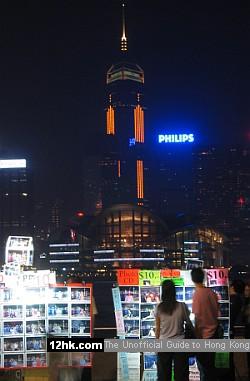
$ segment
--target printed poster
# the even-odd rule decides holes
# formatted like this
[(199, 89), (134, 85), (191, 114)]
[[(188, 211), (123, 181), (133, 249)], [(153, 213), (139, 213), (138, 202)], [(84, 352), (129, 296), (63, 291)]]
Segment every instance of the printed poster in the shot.
[(190, 357), (189, 360), (189, 381), (200, 381), (200, 373), (198, 367), (197, 362), (195, 357)]
[(113, 300), (115, 313), (116, 324), (117, 332), (117, 336), (122, 337), (120, 336), (125, 336), (125, 331), (123, 315), (122, 308), (120, 293), (119, 287), (117, 287), (112, 289)]
[(144, 370), (143, 377), (143, 381), (157, 381), (157, 372), (155, 369), (154, 371), (150, 370)]
[(140, 381), (140, 353), (118, 353), (118, 358), (117, 381)]

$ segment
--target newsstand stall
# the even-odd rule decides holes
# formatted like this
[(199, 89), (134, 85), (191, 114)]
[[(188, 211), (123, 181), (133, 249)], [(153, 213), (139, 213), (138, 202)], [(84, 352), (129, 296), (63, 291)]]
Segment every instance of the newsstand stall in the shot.
[[(192, 311), (192, 299), (195, 288), (191, 278), (191, 270), (172, 270), (168, 269), (156, 270), (124, 269), (117, 271), (117, 281), (118, 287), (113, 290), (113, 294), (117, 327), (117, 335), (121, 338), (138, 338), (147, 339), (155, 337), (155, 309), (161, 298), (161, 282), (166, 279), (171, 279), (175, 282), (177, 300), (186, 303), (190, 311)], [(210, 269), (204, 270), (206, 275), (206, 286), (211, 287), (218, 297), (220, 308), (220, 315), (219, 319), (224, 331), (224, 338), (229, 338), (229, 303), (228, 280), (228, 269)], [(140, 371), (140, 357), (136, 354), (119, 354), (118, 359), (118, 375), (121, 381), (127, 379), (132, 380), (138, 378), (138, 368)], [(144, 353), (142, 367), (144, 380), (151, 381), (156, 380), (156, 353)], [(196, 362), (195, 357), (190, 357), (190, 380), (199, 380), (199, 373)], [(226, 366), (228, 355), (223, 353), (219, 353), (216, 358), (217, 366), (222, 367)], [(191, 314), (191, 321), (194, 318)]]
[[(0, 314), (1, 336), (1, 346), (2, 350), (1, 354), (0, 363), (1, 368), (39, 368), (48, 366), (47, 341), (47, 336), (60, 337), (91, 337), (92, 327), (92, 284), (72, 284), (68, 285), (60, 284), (56, 284), (56, 274), (48, 270), (32, 271), (23, 271), (19, 268), (15, 267), (15, 273), (11, 273), (10, 269), (4, 271), (0, 273)], [(91, 366), (91, 357), (90, 353), (69, 353), (66, 365), (81, 367)]]

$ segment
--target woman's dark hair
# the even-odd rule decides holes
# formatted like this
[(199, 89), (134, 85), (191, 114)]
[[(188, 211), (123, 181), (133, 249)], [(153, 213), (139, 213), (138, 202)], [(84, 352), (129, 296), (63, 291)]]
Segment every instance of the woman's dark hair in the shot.
[(177, 305), (176, 297), (176, 293), (175, 286), (172, 280), (164, 280), (162, 284), (162, 301), (159, 305), (159, 311), (171, 315), (174, 311)]
[(203, 283), (204, 279), (204, 270), (203, 272), (202, 268), (198, 267), (199, 268), (193, 268), (191, 271), (191, 277), (193, 282), (196, 283)]

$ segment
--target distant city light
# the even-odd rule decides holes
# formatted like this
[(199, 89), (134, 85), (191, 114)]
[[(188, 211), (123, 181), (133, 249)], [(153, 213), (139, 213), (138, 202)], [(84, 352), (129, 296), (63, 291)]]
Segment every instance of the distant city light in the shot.
[(68, 247), (75, 246), (79, 246), (79, 243), (68, 243), (66, 244), (49, 244), (49, 247)]
[(140, 249), (140, 252), (148, 253), (155, 252), (164, 253), (164, 249)]
[(55, 252), (49, 252), (50, 255), (62, 255), (60, 254), (64, 255), (79, 254), (79, 251), (59, 251)]
[(136, 142), (135, 138), (129, 138), (129, 145), (130, 147), (135, 145), (136, 143)]
[(109, 253), (114, 253), (114, 250), (110, 250), (112, 249), (108, 250), (94, 250), (94, 254)]
[(53, 263), (79, 263), (79, 259), (66, 259), (68, 260), (64, 259), (54, 259), (56, 260), (51, 260), (48, 262)]
[(146, 258), (139, 257), (135, 258), (94, 258), (94, 262), (115, 262), (132, 261), (163, 261), (166, 259), (159, 257), (161, 258)]
[(74, 242), (76, 239), (76, 232), (72, 229), (70, 229), (70, 233), (72, 241)]
[(245, 200), (242, 196), (238, 199), (238, 203), (239, 203), (241, 207), (245, 204)]
[(158, 142), (161, 143), (190, 143), (194, 142), (194, 134), (159, 134), (158, 137)]
[(78, 212), (77, 213), (77, 217), (81, 218), (82, 217), (84, 216), (84, 212), (80, 211)]
[(0, 169), (17, 168), (26, 168), (26, 159), (8, 159), (4, 160), (0, 160)]

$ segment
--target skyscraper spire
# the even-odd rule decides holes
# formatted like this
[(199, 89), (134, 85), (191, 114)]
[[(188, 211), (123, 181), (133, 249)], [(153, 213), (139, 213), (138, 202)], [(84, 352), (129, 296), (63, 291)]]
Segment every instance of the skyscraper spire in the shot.
[(125, 16), (125, 4), (126, 3), (122, 2), (122, 29), (121, 46), (121, 51), (127, 51), (127, 40), (126, 33)]

